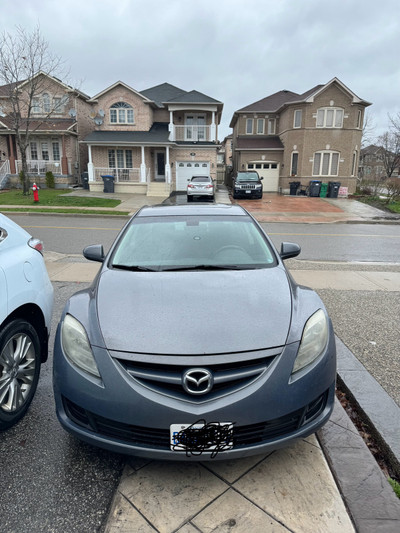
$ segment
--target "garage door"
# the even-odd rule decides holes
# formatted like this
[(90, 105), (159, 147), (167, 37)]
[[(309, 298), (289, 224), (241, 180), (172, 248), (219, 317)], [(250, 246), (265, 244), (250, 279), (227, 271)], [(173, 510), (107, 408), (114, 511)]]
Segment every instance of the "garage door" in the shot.
[(192, 176), (197, 175), (209, 175), (210, 169), (210, 164), (206, 162), (181, 161), (176, 163), (177, 174), (176, 177), (176, 191), (186, 191), (188, 181)]
[(274, 161), (267, 162), (263, 161), (264, 162), (252, 162), (247, 164), (247, 170), (256, 170), (261, 178), (263, 176), (263, 192), (278, 192), (279, 184), (279, 163)]

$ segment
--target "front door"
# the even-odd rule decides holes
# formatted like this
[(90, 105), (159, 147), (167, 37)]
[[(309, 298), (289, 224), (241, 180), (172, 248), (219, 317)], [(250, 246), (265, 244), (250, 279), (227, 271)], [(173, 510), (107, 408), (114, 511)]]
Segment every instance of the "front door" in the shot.
[(164, 152), (158, 151), (160, 152), (155, 152), (155, 181), (165, 181), (165, 152)]

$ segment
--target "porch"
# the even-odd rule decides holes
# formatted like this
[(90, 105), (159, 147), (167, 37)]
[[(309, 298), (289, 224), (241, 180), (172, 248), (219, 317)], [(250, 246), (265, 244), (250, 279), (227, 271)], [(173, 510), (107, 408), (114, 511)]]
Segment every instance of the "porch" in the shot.
[[(71, 161), (67, 160), (62, 166), (61, 161), (55, 160), (27, 160), (28, 173), (40, 176), (44, 176), (47, 172), (51, 171), (55, 176), (67, 175), (71, 175)], [(15, 169), (17, 176), (21, 170), (22, 172), (22, 160), (15, 160)]]

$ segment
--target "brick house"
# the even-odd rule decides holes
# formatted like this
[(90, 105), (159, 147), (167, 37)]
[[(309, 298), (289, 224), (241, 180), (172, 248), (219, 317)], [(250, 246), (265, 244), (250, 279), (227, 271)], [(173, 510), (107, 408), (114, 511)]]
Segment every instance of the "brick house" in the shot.
[[(21, 156), (16, 140), (16, 133), (14, 129), (13, 113), (10, 97), (13, 91), (20, 91), (21, 115), (21, 130), (27, 127), (30, 134), (30, 140), (27, 150), (27, 156), (28, 170), (30, 178), (38, 183), (44, 182), (44, 178), (47, 171), (52, 171), (55, 177), (56, 187), (64, 187), (78, 182), (80, 174), (87, 166), (87, 156), (79, 145), (79, 136), (86, 133), (91, 126), (83, 121), (78, 121), (78, 116), (82, 115), (82, 111), (90, 109), (88, 102), (89, 96), (65, 84), (56, 78), (40, 72), (34, 78), (35, 86), (40, 90), (30, 102), (29, 91), (30, 80), (21, 81), (17, 84), (4, 85), (0, 87), (0, 188), (7, 186), (20, 184), (18, 174), (22, 169)], [(26, 117), (30, 113), (29, 126), (26, 121)]]
[(194, 174), (207, 174), (215, 178), (217, 170), (218, 126), (220, 122), (223, 104), (216, 100), (196, 91), (188, 92), (166, 83), (139, 92), (122, 82), (118, 81), (89, 100), (92, 107), (90, 115), (93, 121), (92, 131), (81, 142), (88, 147), (88, 170), (90, 191), (103, 191), (103, 175), (110, 175), (114, 177), (114, 192), (133, 192), (151, 195), (164, 195), (173, 190), (186, 190), (187, 180)]
[(280, 91), (234, 112), (230, 125), (233, 130), (233, 171), (248, 170), (256, 170), (264, 179), (264, 192), (289, 192), (291, 181), (298, 181), (305, 185), (311, 180), (338, 181), (351, 192), (355, 191), (356, 185), (363, 123), (365, 108), (371, 104), (359, 98), (336, 77), (327, 83), (314, 87), (301, 95), (287, 90)]
[(360, 179), (371, 180), (379, 180), (386, 179), (388, 176), (387, 168), (391, 169), (391, 173), (390, 177), (399, 177), (399, 159), (394, 153), (386, 151), (384, 147), (375, 145), (370, 145), (361, 149), (359, 163), (359, 175)]

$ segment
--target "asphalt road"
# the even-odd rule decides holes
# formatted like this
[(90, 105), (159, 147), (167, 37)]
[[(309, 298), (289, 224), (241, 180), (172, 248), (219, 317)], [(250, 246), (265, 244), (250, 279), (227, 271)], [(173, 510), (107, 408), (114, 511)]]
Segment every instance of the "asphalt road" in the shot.
[[(0, 468), (2, 489), (0, 493), (0, 530), (8, 533), (25, 532), (89, 533), (98, 531), (105, 519), (126, 458), (91, 447), (74, 439), (63, 430), (56, 419), (51, 380), (52, 352), (48, 361), (43, 367), (38, 390), (27, 416), (15, 427), (0, 436)], [(376, 261), (390, 263), (399, 262), (400, 240), (399, 225), (328, 225), (263, 224), (277, 246), (284, 240), (298, 242), (302, 247), (300, 261), (293, 260), (293, 268), (302, 268), (301, 261), (306, 265), (306, 261)], [(389, 353), (397, 357), (397, 347), (390, 344), (394, 338), (393, 315), (387, 320), (391, 308), (395, 314), (399, 312), (398, 294), (393, 293), (382, 299), (382, 294), (354, 294), (349, 299), (349, 292), (320, 291), (334, 320), (336, 331), (353, 352), (363, 356), (372, 370), (383, 371), (383, 378), (387, 380), (387, 390), (399, 381), (400, 375), (388, 358)], [(13, 219), (45, 243), (46, 250), (70, 254), (80, 254), (85, 245), (102, 242), (107, 250), (127, 219), (12, 215)], [(52, 349), (56, 325), (68, 296), (86, 285), (79, 283), (54, 283), (56, 299), (53, 320), (53, 329), (50, 344)]]
[[(313, 224), (296, 224), (262, 223), (263, 227), (271, 237), (275, 245), (279, 248), (281, 241), (294, 241), (301, 244), (302, 250), (299, 260), (379, 262), (400, 262), (400, 234), (399, 225), (369, 224), (337, 224), (333, 225)], [(105, 251), (109, 248), (116, 236), (127, 220), (126, 218), (61, 216), (45, 216), (10, 215), (10, 217), (34, 236), (44, 241), (46, 251), (51, 251), (69, 254), (80, 254), (86, 245), (100, 243), (104, 245)]]

